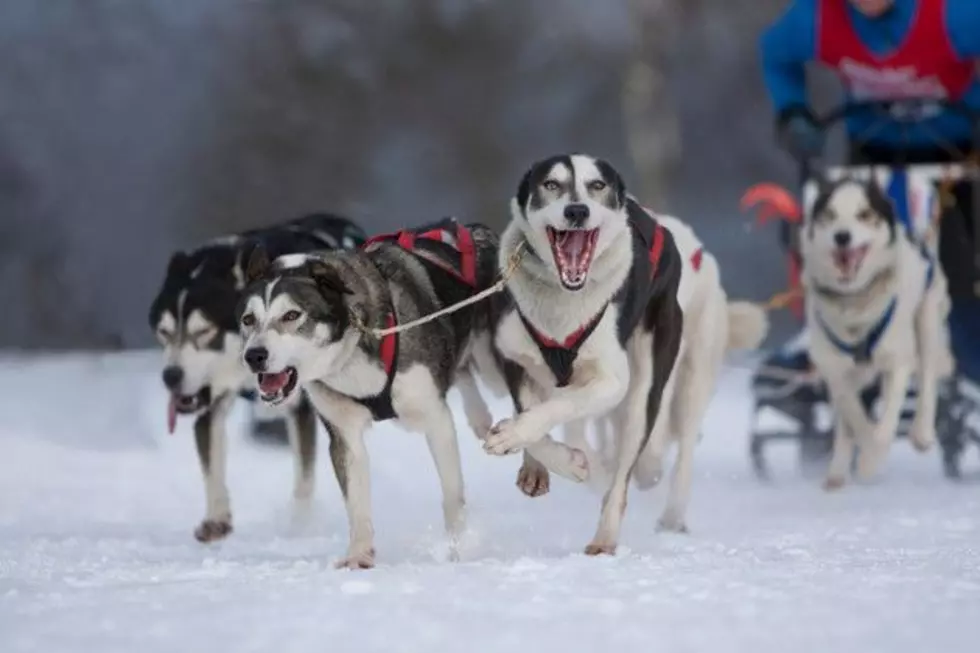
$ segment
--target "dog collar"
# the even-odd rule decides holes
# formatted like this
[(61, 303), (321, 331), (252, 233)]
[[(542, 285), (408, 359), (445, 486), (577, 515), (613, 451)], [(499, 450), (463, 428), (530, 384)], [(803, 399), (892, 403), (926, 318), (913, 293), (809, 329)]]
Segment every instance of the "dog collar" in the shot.
[(817, 321), (832, 344), (840, 351), (850, 356), (858, 363), (865, 363), (869, 361), (876, 347), (890, 324), (899, 300), (896, 295), (892, 300), (878, 321), (863, 340), (856, 343), (848, 343), (839, 338), (829, 327), (817, 311), (816, 315)]

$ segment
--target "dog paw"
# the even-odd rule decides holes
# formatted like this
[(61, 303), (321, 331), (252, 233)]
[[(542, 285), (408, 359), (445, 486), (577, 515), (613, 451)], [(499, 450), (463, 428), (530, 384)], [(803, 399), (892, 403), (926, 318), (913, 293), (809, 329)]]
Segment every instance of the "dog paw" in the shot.
[(550, 489), (550, 473), (544, 466), (536, 462), (531, 463), (525, 462), (521, 467), (518, 472), (516, 484), (522, 493), (529, 497), (533, 498), (542, 496), (548, 493)]
[(678, 515), (668, 514), (664, 514), (658, 521), (656, 529), (658, 532), (682, 534), (689, 534), (689, 530), (683, 518)]
[(504, 419), (491, 428), (483, 442), (483, 448), (488, 453), (499, 456), (512, 454), (524, 448), (527, 444), (527, 440), (519, 429), (517, 421), (512, 419)]
[(829, 492), (841, 489), (845, 484), (845, 478), (841, 476), (828, 476), (823, 483), (823, 489)]
[(877, 472), (883, 457), (877, 446), (871, 445), (863, 448), (859, 450), (857, 458), (856, 475), (858, 479), (865, 481), (871, 479)]
[(206, 519), (194, 530), (194, 536), (196, 540), (203, 543), (215, 541), (222, 539), (229, 535), (233, 529), (230, 519), (224, 519), (218, 520)]
[(934, 427), (922, 426), (914, 422), (909, 434), (909, 438), (915, 450), (922, 453), (929, 451), (937, 439)]
[(368, 549), (356, 552), (352, 551), (345, 557), (339, 560), (335, 564), (335, 568), (339, 569), (360, 570), (372, 569), (375, 565), (375, 551), (373, 547)]
[(617, 546), (615, 543), (599, 542), (592, 542), (585, 547), (584, 553), (589, 556), (610, 555), (610, 556), (615, 555)]

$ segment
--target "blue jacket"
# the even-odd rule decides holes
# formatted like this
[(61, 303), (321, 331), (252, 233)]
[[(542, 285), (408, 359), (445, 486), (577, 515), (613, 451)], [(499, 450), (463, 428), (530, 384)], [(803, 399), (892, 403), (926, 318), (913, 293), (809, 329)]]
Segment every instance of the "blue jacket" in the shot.
[[(764, 82), (777, 114), (792, 105), (808, 106), (804, 65), (815, 60), (817, 53), (817, 21), (819, 0), (794, 0), (778, 20), (765, 31), (760, 40)], [(883, 124), (881, 116), (857, 115), (847, 118), (846, 125), (849, 134), (875, 134), (865, 140), (879, 145), (938, 146), (937, 137), (946, 142), (968, 143), (971, 138), (970, 123), (960, 115), (948, 112), (913, 125)], [(886, 15), (878, 19), (868, 18), (848, 5), (848, 11), (858, 36), (874, 54), (886, 53), (902, 40), (913, 20), (918, 0), (896, 0), (893, 9)], [(980, 0), (946, 0), (946, 25), (950, 42), (955, 52), (963, 58), (980, 59)], [(980, 77), (976, 77), (961, 101), (980, 112)]]

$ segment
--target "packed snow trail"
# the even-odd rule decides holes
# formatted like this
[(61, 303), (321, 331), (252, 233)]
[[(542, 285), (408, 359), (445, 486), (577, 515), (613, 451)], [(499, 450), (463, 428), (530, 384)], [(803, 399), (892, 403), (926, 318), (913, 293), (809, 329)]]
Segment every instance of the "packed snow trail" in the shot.
[[(256, 446), (241, 437), (245, 406), (237, 408), (230, 430), (229, 480), (236, 530), (226, 542), (200, 546), (190, 535), (203, 513), (203, 491), (189, 423), (182, 422), (174, 436), (165, 435), (165, 408), (157, 355), (142, 352), (115, 356), (3, 360), (0, 364), (0, 652), (282, 652), (431, 653), (537, 651), (775, 652), (954, 653), (977, 650), (980, 609), (980, 496), (976, 483), (952, 484), (941, 476), (938, 454), (916, 456), (907, 442), (898, 442), (882, 480), (829, 495), (796, 473), (791, 449), (773, 458), (776, 481), (764, 486), (753, 477), (747, 458), (748, 372), (728, 369), (719, 384), (696, 456), (689, 536), (655, 533), (665, 490), (631, 494), (619, 556), (594, 559), (580, 554), (597, 524), (599, 496), (555, 477), (547, 497), (527, 500), (513, 485), (520, 457), (495, 458), (485, 455), (460, 418), (459, 425), (471, 529), (459, 563), (445, 562), (438, 481), (423, 438), (383, 424), (369, 436), (378, 568), (363, 572), (337, 571), (331, 565), (346, 549), (347, 522), (323, 443), (318, 467), (317, 499), (310, 514), (298, 515), (290, 507), (292, 463), (286, 450)], [(977, 468), (975, 451), (966, 458), (967, 469)]]

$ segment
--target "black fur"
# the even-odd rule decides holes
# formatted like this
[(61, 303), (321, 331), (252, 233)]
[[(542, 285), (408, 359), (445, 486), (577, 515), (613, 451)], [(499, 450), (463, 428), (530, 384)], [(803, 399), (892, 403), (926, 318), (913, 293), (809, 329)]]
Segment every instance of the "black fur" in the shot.
[[(148, 316), (151, 329), (155, 329), (165, 311), (169, 311), (177, 318), (181, 312), (184, 317), (196, 308), (223, 331), (237, 331), (236, 309), (240, 291), (235, 274), (236, 265), (244, 273), (254, 249), (261, 247), (270, 259), (283, 254), (334, 248), (345, 241), (355, 247), (366, 240), (363, 230), (347, 219), (324, 213), (310, 214), (282, 224), (240, 232), (234, 242), (217, 241), (187, 252), (178, 251), (171, 257), (162, 287), (153, 301)], [(186, 289), (187, 293), (182, 309), (178, 305), (180, 296)], [(221, 345), (221, 339), (217, 337), (211, 345), (218, 349)]]

